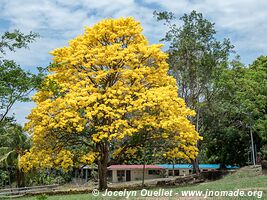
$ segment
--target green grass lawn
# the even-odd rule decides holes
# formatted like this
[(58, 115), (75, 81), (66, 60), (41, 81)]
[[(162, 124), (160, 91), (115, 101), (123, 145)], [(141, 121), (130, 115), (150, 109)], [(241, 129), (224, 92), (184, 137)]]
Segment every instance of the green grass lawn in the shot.
[[(265, 199), (267, 200), (267, 176), (265, 176), (261, 175), (261, 168), (244, 167), (235, 173), (228, 175), (221, 179), (217, 181), (209, 182), (196, 185), (192, 186), (188, 186), (176, 188), (174, 190), (179, 193), (182, 191), (187, 190), (199, 190), (204, 191), (204, 192), (208, 190), (211, 191), (219, 191), (217, 190), (226, 191), (235, 191), (239, 189), (240, 190), (249, 191), (249, 190), (253, 191), (258, 190), (263, 191), (263, 194), (261, 199)], [(255, 196), (257, 197), (248, 197), (230, 198), (233, 199), (259, 199), (257, 195)], [(219, 199), (221, 198), (216, 198)]]
[[(169, 187), (164, 189), (169, 191), (172, 190), (175, 195), (172, 197), (160, 197), (162, 198), (154, 197), (146, 198), (148, 199), (179, 199), (176, 195), (180, 195), (182, 191), (190, 190), (191, 191), (195, 190), (202, 191), (208, 191), (206, 190), (213, 191), (233, 191), (240, 190), (249, 191), (249, 190), (256, 191), (260, 190), (264, 192), (261, 199), (267, 199), (267, 176), (261, 175), (260, 168), (245, 167), (239, 170), (235, 173), (228, 175), (221, 179), (217, 181), (203, 183), (191, 186), (175, 187)], [(66, 195), (62, 195), (48, 196), (47, 200), (88, 200), (95, 199), (93, 200), (104, 199), (127, 199), (124, 197), (103, 197), (104, 193), (100, 193), (100, 194), (97, 198), (91, 194), (82, 194)], [(255, 199), (259, 199), (257, 195), (254, 197), (231, 197), (233, 198), (225, 197), (226, 198), (218, 197), (214, 198), (210, 197), (208, 199), (240, 199), (246, 200)], [(36, 199), (43, 200), (35, 196), (36, 197), (28, 197), (18, 198), (18, 200), (38, 200)], [(146, 199), (145, 198), (140, 198), (140, 191), (137, 191), (137, 197), (132, 197), (128, 199)], [(180, 198), (186, 200), (193, 200), (201, 199), (199, 196), (194, 198)], [(160, 190), (157, 188), (152, 190), (155, 191)]]

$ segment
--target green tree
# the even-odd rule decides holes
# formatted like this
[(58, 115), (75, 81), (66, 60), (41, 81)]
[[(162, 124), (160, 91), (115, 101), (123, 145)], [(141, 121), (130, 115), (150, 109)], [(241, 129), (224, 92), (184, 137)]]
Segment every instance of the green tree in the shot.
[(0, 43), (0, 52), (3, 54), (5, 54), (7, 49), (10, 51), (14, 51), (17, 49), (24, 48), (28, 48), (28, 44), (33, 42), (39, 35), (36, 33), (31, 32), (28, 34), (26, 34), (26, 35), (18, 30), (14, 30), (13, 32), (6, 32), (1, 36)]
[(244, 111), (251, 114), (247, 116), (246, 123), (250, 124), (261, 139), (263, 143), (267, 144), (267, 132), (266, 134), (267, 126), (267, 56), (261, 56), (255, 60), (249, 67), (249, 69), (244, 79), (248, 82), (245, 92), (243, 88), (239, 98), (243, 100), (242, 107), (246, 110)]
[(14, 51), (19, 48), (28, 48), (28, 44), (33, 42), (38, 35), (31, 32), (30, 34), (26, 35), (17, 30), (13, 32), (8, 32), (4, 33), (1, 37), (0, 46), (0, 123), (5, 119), (12, 107), (16, 102), (20, 102), (29, 101), (29, 94), (40, 84), (42, 73), (38, 75), (33, 74), (29, 72), (24, 71), (14, 60), (8, 60), (4, 58), (6, 50)]
[[(228, 39), (225, 39), (221, 42), (216, 39), (216, 31), (213, 23), (204, 18), (202, 14), (195, 11), (193, 11), (189, 14), (184, 14), (180, 19), (183, 25), (179, 27), (174, 20), (176, 19), (173, 13), (169, 12), (156, 12), (155, 10), (154, 15), (158, 21), (164, 21), (164, 23), (168, 28), (166, 35), (162, 40), (169, 43), (169, 51), (168, 49), (169, 57), (168, 62), (170, 66), (170, 73), (176, 78), (179, 91), (179, 96), (185, 99), (186, 103), (190, 108), (194, 109), (197, 113), (196, 117), (192, 120), (196, 126), (198, 132), (203, 135), (204, 131), (203, 120), (204, 107), (207, 101), (211, 101), (215, 92), (213, 85), (215, 80), (219, 77), (221, 71), (227, 67), (228, 57), (233, 50), (233, 46)], [(197, 160), (192, 162), (194, 166), (194, 170), (198, 172)]]
[(24, 134), (21, 126), (15, 123), (12, 119), (6, 118), (4, 121), (0, 122), (0, 145), (1, 143), (0, 150), (0, 166), (6, 170), (7, 172), (8, 170), (9, 178), (9, 184), (11, 184), (10, 177), (14, 172), (15, 174), (16, 180), (16, 184), (18, 187), (23, 185), (22, 180), (23, 182), (23, 174), (20, 170), (18, 166), (18, 160), (20, 156), (24, 155), (25, 150), (29, 149), (30, 147), (30, 138), (29, 138)]
[(237, 60), (231, 63), (231, 68), (223, 70), (219, 80), (216, 83), (215, 87), (217, 92), (213, 101), (208, 103), (204, 118), (204, 122), (206, 126), (205, 132), (206, 136), (204, 145), (207, 150), (207, 156), (210, 162), (218, 162), (224, 164), (232, 164), (234, 163), (242, 165), (246, 164), (248, 153), (251, 149), (250, 136), (250, 129), (252, 130), (255, 143), (256, 143), (259, 149), (261, 145), (266, 144), (266, 126), (267, 84), (267, 56), (263, 56), (256, 59), (250, 67), (246, 67)]
[(0, 38), (0, 160), (1, 166), (4, 170), (2, 174), (9, 174), (9, 184), (11, 184), (10, 177), (15, 175), (18, 187), (23, 183), (21, 182), (22, 174), (18, 167), (18, 160), (21, 155), (23, 155), (24, 151), (29, 148), (29, 143), (27, 137), (23, 134), (22, 127), (16, 123), (13, 118), (7, 117), (13, 105), (17, 102), (22, 102), (29, 101), (29, 95), (34, 89), (38, 87), (42, 79), (43, 73), (42, 71), (37, 75), (25, 71), (13, 60), (9, 60), (5, 59), (6, 50), (15, 52), (17, 49), (24, 48), (28, 48), (28, 44), (34, 41), (38, 35), (38, 34), (31, 32), (28, 34), (24, 34), (17, 30), (10, 32), (5, 32)]

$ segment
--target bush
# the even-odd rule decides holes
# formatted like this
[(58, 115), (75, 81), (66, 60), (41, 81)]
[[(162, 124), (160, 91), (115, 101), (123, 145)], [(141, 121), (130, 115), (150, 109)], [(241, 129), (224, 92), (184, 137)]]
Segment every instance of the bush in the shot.
[(34, 170), (27, 174), (26, 178), (27, 186), (40, 185), (44, 185), (59, 184), (63, 184), (71, 181), (71, 174), (67, 173), (64, 172), (60, 170), (47, 169), (45, 170)]
[(6, 186), (5, 185), (7, 181), (8, 183), (8, 172), (3, 170), (0, 170), (0, 187)]
[(267, 160), (267, 145), (264, 145), (261, 149), (262, 156), (262, 160)]
[(93, 181), (97, 182), (98, 180), (98, 172), (94, 170), (92, 170), (91, 173), (91, 177)]

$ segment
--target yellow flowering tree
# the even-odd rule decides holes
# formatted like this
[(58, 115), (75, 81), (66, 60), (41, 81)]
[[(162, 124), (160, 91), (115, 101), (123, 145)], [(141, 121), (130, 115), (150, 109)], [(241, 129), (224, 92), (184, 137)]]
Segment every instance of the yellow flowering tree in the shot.
[(42, 88), (34, 97), (36, 106), (28, 117), (30, 121), (25, 127), (33, 136), (33, 148), (20, 159), (20, 167), (27, 171), (32, 168), (57, 167), (67, 170), (75, 165), (97, 163), (99, 175), (99, 189), (107, 189), (107, 165), (113, 151), (118, 156), (118, 152), (109, 149), (116, 144), (120, 144), (127, 148), (134, 137), (140, 135), (150, 140), (160, 140), (165, 139), (170, 145), (166, 147), (166, 153), (177, 155), (186, 159), (193, 159), (197, 154), (196, 142), (200, 138), (194, 127), (187, 118), (195, 113), (187, 108), (184, 101), (177, 96), (177, 88), (175, 79), (168, 75), (168, 65), (166, 61), (167, 55), (160, 49), (162, 45), (149, 45), (147, 40), (142, 33), (140, 23), (130, 18), (106, 19), (90, 27), (86, 28), (84, 34), (70, 41), (69, 46), (57, 49), (52, 52), (54, 64), (50, 68), (51, 74), (47, 76)]

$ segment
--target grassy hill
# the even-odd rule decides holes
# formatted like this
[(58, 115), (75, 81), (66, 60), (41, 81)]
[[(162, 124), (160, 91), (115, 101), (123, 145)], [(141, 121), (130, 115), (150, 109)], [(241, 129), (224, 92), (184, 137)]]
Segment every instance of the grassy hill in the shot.
[[(173, 192), (173, 197), (156, 197), (156, 199), (181, 199), (186, 200), (209, 199), (230, 199), (241, 200), (262, 199), (267, 200), (267, 176), (263, 176), (261, 173), (261, 169), (259, 166), (255, 168), (250, 166), (239, 169), (237, 172), (228, 175), (221, 179), (217, 181), (207, 182), (195, 185), (179, 187), (172, 187), (164, 188), (164, 190)], [(253, 193), (255, 190), (254, 196), (240, 197), (210, 197), (206, 198), (202, 197), (181, 197), (183, 191), (202, 191), (204, 195), (208, 191), (236, 191), (241, 189), (247, 195), (249, 194), (246, 192)], [(100, 193), (100, 194), (97, 198), (91, 194), (62, 195), (48, 196), (47, 200), (72, 200), (109, 199), (127, 199), (124, 197), (103, 197), (104, 193)], [(128, 199), (155, 199), (155, 197), (141, 197), (140, 194), (141, 191), (137, 191), (137, 197), (131, 197)], [(38, 197), (26, 197), (20, 198), (17, 200), (37, 200)], [(161, 188), (157, 188), (149, 191), (155, 192)], [(39, 200), (44, 200), (45, 199), (39, 198)], [(263, 192), (261, 195), (261, 191)], [(186, 194), (189, 195), (189, 193)]]
[[(236, 172), (232, 174), (230, 174), (221, 179), (217, 181), (202, 183), (197, 185), (191, 186), (182, 187), (174, 189), (176, 191), (180, 193), (181, 191), (190, 190), (200, 190), (206, 192), (207, 190), (210, 191), (219, 191), (217, 190), (225, 191), (229, 191), (244, 190), (245, 192), (250, 191), (263, 191), (262, 198), (259, 199), (266, 199), (267, 199), (267, 176), (262, 175), (261, 169), (259, 166), (255, 168), (250, 166), (248, 167), (244, 167), (240, 169)], [(248, 197), (230, 198), (233, 199), (258, 199), (260, 198), (257, 198), (261, 196), (256, 194), (256, 196), (254, 197)], [(216, 199), (230, 199), (226, 197), (224, 198), (213, 198)]]

